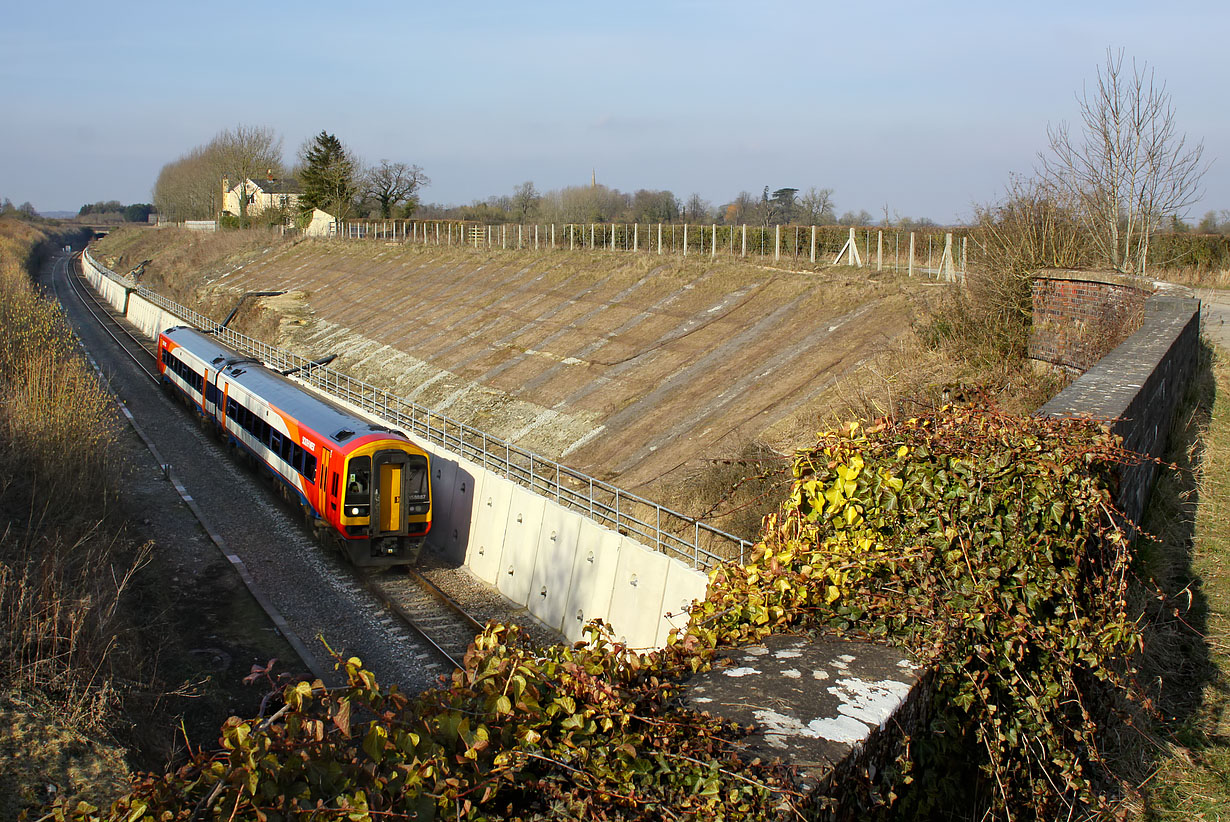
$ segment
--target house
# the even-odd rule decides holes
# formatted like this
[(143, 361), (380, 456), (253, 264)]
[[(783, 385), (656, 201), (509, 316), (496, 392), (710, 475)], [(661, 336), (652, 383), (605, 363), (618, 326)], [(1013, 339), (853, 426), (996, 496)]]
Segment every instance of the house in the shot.
[(247, 197), (247, 215), (254, 216), (270, 208), (282, 208), (293, 210), (297, 207), (300, 189), (296, 179), (274, 179), (271, 170), (265, 180), (257, 181), (247, 177), (243, 183), (232, 187), (228, 179), (223, 178), (223, 212), (237, 216), (240, 215), (241, 197)]

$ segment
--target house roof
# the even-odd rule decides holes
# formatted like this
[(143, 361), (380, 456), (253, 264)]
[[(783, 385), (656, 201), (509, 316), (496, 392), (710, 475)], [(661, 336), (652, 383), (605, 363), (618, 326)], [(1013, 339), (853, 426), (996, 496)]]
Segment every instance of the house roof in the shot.
[(269, 180), (266, 178), (249, 178), (249, 181), (263, 192), (274, 194), (298, 194), (301, 190), (298, 180), (292, 176), (287, 178)]

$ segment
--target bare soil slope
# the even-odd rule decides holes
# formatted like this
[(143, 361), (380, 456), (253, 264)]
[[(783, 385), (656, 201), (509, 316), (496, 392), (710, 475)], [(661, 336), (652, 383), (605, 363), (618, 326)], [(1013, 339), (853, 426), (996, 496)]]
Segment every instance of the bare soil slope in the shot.
[[(602, 478), (642, 491), (679, 478), (706, 458), (732, 457), (755, 439), (783, 448), (811, 435), (836, 381), (908, 335), (927, 284), (897, 275), (842, 268), (798, 272), (734, 261), (588, 251), (489, 251), (363, 242), (304, 241), (242, 250), (222, 234), (216, 241), (226, 251), (213, 261), (201, 247), (211, 241), (166, 231), (104, 241), (100, 254), (118, 270), (153, 257), (147, 276), (176, 294), (195, 293), (197, 302), (221, 318), (243, 291), (286, 290), (285, 296), (263, 300), (242, 319), (257, 335), (307, 355), (340, 354), (335, 366), (396, 390), (422, 404)], [(174, 271), (186, 258), (198, 261), (193, 271)]]

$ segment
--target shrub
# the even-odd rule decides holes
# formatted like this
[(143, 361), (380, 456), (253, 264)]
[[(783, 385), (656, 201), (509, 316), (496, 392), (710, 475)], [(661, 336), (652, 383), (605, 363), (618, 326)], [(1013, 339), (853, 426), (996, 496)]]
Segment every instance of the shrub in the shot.
[(913, 813), (932, 813), (970, 804), (975, 795), (997, 812), (1054, 818), (1105, 805), (1115, 788), (1100, 751), (1099, 731), (1115, 716), (1111, 703), (1134, 692), (1124, 662), (1140, 641), (1136, 626), (1126, 609), (1126, 581), (1130, 562), (1124, 533), (1110, 516), (1114, 468), (1126, 458), (1110, 434), (1091, 422), (1015, 418), (971, 409), (957, 409), (935, 415), (824, 434), (816, 445), (795, 454), (793, 492), (778, 514), (770, 519), (747, 567), (725, 566), (713, 581), (708, 600), (692, 617), (706, 642), (747, 642), (779, 630), (817, 630), (855, 633), (909, 648), (934, 672), (931, 718), (910, 741), (911, 759), (899, 761), (902, 782), (917, 781), (906, 806)]

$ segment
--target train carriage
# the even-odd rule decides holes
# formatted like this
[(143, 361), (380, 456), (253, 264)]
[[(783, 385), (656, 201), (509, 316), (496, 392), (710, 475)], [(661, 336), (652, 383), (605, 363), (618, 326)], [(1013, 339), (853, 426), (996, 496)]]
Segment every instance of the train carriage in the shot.
[(241, 449), (278, 480), (321, 530), (333, 535), (356, 566), (381, 566), (414, 563), (432, 523), (429, 455), (401, 433), (373, 423), (317, 395), (286, 376), (232, 350), (209, 335), (192, 328), (176, 327), (159, 334), (159, 367), (163, 383), (177, 392), (232, 445)]

